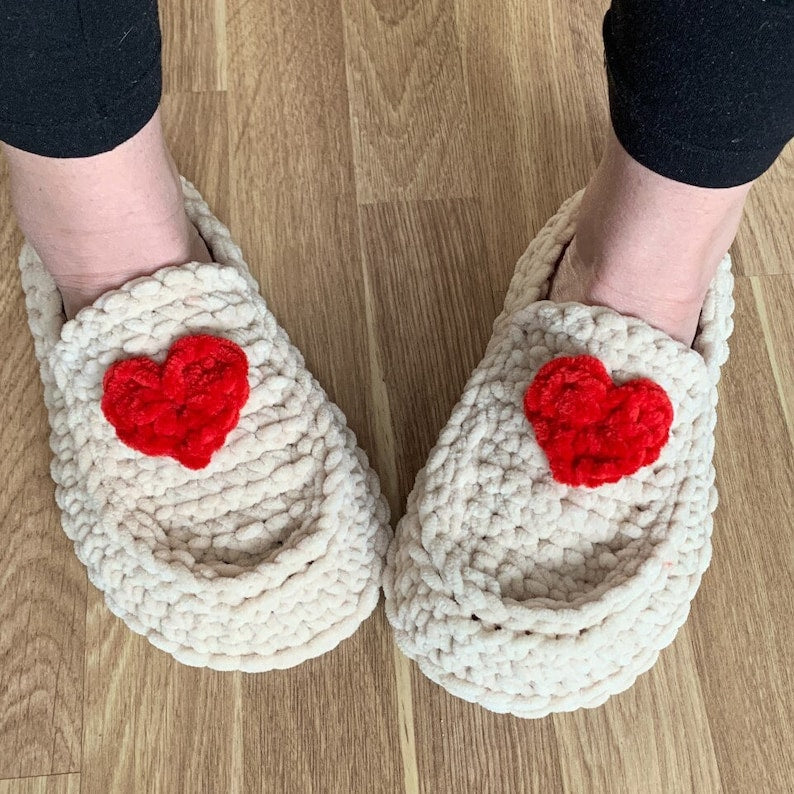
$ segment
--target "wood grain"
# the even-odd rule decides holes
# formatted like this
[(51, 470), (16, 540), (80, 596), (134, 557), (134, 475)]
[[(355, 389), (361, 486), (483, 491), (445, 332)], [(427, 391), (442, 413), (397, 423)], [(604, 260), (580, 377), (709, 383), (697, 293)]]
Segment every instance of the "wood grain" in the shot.
[[(85, 603), (85, 574), (59, 524), (49, 472), (48, 426), (15, 263), (22, 240), (14, 225), (7, 190), (0, 191), (0, 250), (8, 253), (0, 283), (0, 337), (3, 347), (0, 362), (0, 379), (5, 393), (0, 403), (0, 452), (4, 487), (0, 491), (0, 512), (3, 542), (0, 546), (0, 778), (35, 776), (80, 770), (81, 757), (80, 741), (82, 704)], [(3, 163), (0, 182), (7, 184), (7, 173)]]
[[(396, 650), (382, 608), (335, 651), (292, 670), (249, 676), (185, 668), (132, 633), (106, 610), (60, 529), (48, 472), (47, 424), (14, 261), (21, 241), (12, 219), (5, 170), (0, 171), (0, 377), (6, 396), (0, 404), (0, 532), (0, 794), (99, 794), (135, 792), (502, 794), (517, 792), (620, 794), (789, 794), (794, 776), (794, 681), (791, 667), (794, 555), (794, 236), (791, 231), (793, 145), (755, 187), (734, 250), (737, 287), (736, 330), (721, 389), (716, 461), (722, 502), (715, 519), (714, 558), (686, 626), (650, 673), (599, 709), (527, 721), (490, 713), (450, 696)], [(518, 256), (561, 201), (586, 182), (598, 160), (608, 119), (600, 27), (607, 3), (565, 4), (524, 0), (198, 0), (192, 3), (161, 0), (165, 63), (163, 116), (174, 159), (241, 243), (264, 296), (331, 397), (339, 403), (379, 473), (395, 518), (468, 376), (482, 354)]]
[(495, 312), (484, 262), (478, 203), (467, 198), (434, 201), (381, 203), (361, 207), (361, 238), (366, 266), (373, 293), (374, 313), (378, 320), (378, 344), (391, 415), (399, 503), (403, 505), (415, 478), (471, 371), (484, 352)]
[(794, 606), (794, 451), (790, 442), (750, 284), (741, 278), (736, 288), (737, 312), (731, 355), (721, 388), (721, 422), (718, 426), (716, 463), (722, 500), (715, 517), (714, 560), (695, 603), (690, 624), (696, 649), (697, 665), (722, 779), (726, 791), (788, 791), (794, 776), (794, 761), (790, 752), (794, 719), (794, 676), (791, 664), (794, 647), (791, 619)]
[(697, 676), (690, 631), (686, 626), (649, 673), (641, 676), (631, 689), (611, 699), (601, 708), (554, 716), (553, 720), (566, 792), (594, 791), (627, 794), (636, 792), (666, 794), (671, 791), (720, 792), (720, 775), (699, 681)]
[(748, 199), (745, 216), (734, 246), (741, 252), (737, 266), (737, 272), (747, 275), (757, 275), (794, 274), (794, 236), (791, 232), (791, 210), (794, 205), (794, 180), (791, 175), (794, 168), (794, 142), (790, 142), (770, 170), (759, 178)]
[(166, 94), (180, 92), (226, 90), (227, 84), (226, 0), (192, 0), (188, 3), (171, 1), (159, 3), (163, 45), (163, 89)]
[(458, 792), (492, 794), (507, 792), (519, 794), (533, 794), (540, 791), (559, 792), (564, 790), (560, 762), (560, 752), (551, 720), (531, 721), (494, 714), (453, 697), (428, 680), (413, 666), (413, 684), (420, 790), (426, 794), (441, 792)]
[(772, 370), (778, 390), (778, 394), (787, 424), (790, 439), (794, 445), (794, 324), (791, 320), (794, 306), (794, 275), (786, 277), (768, 278), (763, 277), (751, 279), (758, 315), (763, 331)]
[(185, 667), (151, 646), (145, 639), (133, 634), (107, 610), (99, 593), (92, 588), (88, 600), (86, 668), (85, 717), (83, 744), (82, 791), (87, 792), (166, 791), (234, 791), (233, 783), (242, 777), (242, 764), (238, 749), (242, 742), (240, 722), (234, 718), (239, 710), (239, 676)]
[[(365, 396), (369, 391), (368, 349), (361, 261), (358, 243), (356, 199), (343, 54), (342, 18), (337, 2), (329, 0), (307, 4), (298, 0), (279, 0), (267, 3), (229, 2), (229, 36), (238, 42), (229, 63), (236, 91), (230, 94), (230, 115), (232, 195), (231, 223), (270, 306), (307, 359), (314, 374), (343, 409), (365, 450), (372, 453), (373, 433)], [(259, 57), (262, 50), (270, 55), (265, 62)]]
[(606, 91), (603, 75), (600, 22), (606, 4), (560, 4), (514, 0), (489, 4), (476, 0), (457, 0), (456, 5), (463, 67), (469, 100), (470, 126), (476, 193), (481, 201), (484, 241), (496, 300), (501, 303), (517, 259), (536, 232), (567, 197), (585, 185), (600, 156), (600, 146), (607, 128)]
[(345, 45), (350, 101), (351, 130), (355, 156), (359, 202), (404, 198), (466, 197), (471, 195), (471, 151), (468, 140), (467, 108), (455, 20), (454, 0), (343, 0)]
[(228, 219), (230, 206), (229, 139), (227, 100), (227, 92), (207, 91), (208, 92), (167, 94), (163, 98), (161, 106), (165, 135), (180, 172), (195, 184), (218, 218)]
[(80, 794), (80, 774), (60, 774), (35, 777), (31, 777), (6, 780), (0, 780), (0, 794)]
[[(264, 4), (233, 2), (229, 4), (229, 36), (238, 42), (229, 65), (234, 90), (230, 116), (232, 163), (232, 224), (262, 285), (263, 295), (294, 341), (303, 350), (310, 368), (345, 412), (364, 449), (377, 460), (369, 351), (366, 296), (363, 281), (344, 61), (342, 19), (338, 3), (326, 0), (308, 4), (299, 0), (282, 0)], [(329, 655), (292, 670), (243, 679), (244, 791), (265, 790), (277, 779), (290, 791), (342, 791), (393, 792), (403, 787), (397, 720), (398, 700), (390, 634), (380, 609), (354, 636)], [(270, 55), (264, 64), (257, 54), (263, 50)]]

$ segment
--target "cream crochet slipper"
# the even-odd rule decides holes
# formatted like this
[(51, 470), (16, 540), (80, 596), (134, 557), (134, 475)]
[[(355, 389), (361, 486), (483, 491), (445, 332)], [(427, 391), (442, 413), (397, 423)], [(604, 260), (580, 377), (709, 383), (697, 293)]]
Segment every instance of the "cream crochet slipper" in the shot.
[[(383, 557), (389, 537), (387, 509), (379, 485), (342, 414), (304, 367), (304, 361), (268, 310), (230, 233), (212, 214), (193, 186), (184, 182), (185, 209), (218, 263), (169, 267), (106, 294), (66, 323), (58, 290), (28, 243), (19, 257), (22, 281), (51, 424), (52, 472), (64, 527), (93, 584), (103, 592), (109, 608), (134, 630), (185, 664), (251, 672), (288, 667), (328, 651), (353, 632), (377, 604)], [(207, 424), (173, 440), (175, 414), (165, 396), (144, 406), (160, 414), (148, 427), (148, 450), (172, 449), (164, 455), (143, 454), (120, 440), (141, 444), (142, 410), (124, 427), (124, 414), (148, 395), (147, 389), (188, 389), (183, 418), (205, 417)], [(209, 407), (203, 389), (221, 403)], [(228, 398), (245, 404), (221, 405)], [(170, 348), (169, 365), (160, 369)]]
[(639, 320), (603, 308), (543, 301), (551, 274), (573, 233), (579, 194), (564, 204), (521, 258), (483, 360), (475, 370), (416, 483), (388, 554), (384, 585), (387, 612), (401, 650), (416, 661), (427, 676), (457, 696), (494, 710), (528, 718), (602, 704), (609, 696), (628, 688), (639, 674), (649, 669), (682, 625), (710, 557), (711, 514), (717, 503), (712, 462), (718, 378), (727, 356), (733, 306), (730, 261), (726, 256), (705, 300), (698, 336), (691, 350)]

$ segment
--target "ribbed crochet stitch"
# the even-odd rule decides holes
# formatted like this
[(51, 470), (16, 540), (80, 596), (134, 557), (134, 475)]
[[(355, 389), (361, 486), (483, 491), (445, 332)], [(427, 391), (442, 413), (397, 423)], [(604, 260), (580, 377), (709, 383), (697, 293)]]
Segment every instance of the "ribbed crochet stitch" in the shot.
[[(454, 694), (492, 710), (529, 718), (596, 705), (626, 688), (653, 663), (683, 623), (711, 555), (712, 514), (717, 502), (712, 462), (718, 379), (727, 356), (733, 306), (730, 258), (724, 259), (706, 297), (698, 334), (692, 350), (637, 319), (600, 307), (542, 301), (557, 262), (573, 234), (580, 194), (566, 202), (533, 241), (519, 262), (485, 355), (473, 373), (416, 482), (388, 553), (384, 583), (387, 613), (400, 648), (433, 680)], [(655, 461), (611, 484), (579, 488), (555, 480), (522, 407), (524, 395), (543, 365), (561, 356), (590, 356), (599, 360), (617, 385), (643, 378), (659, 385), (669, 398), (674, 416), (668, 438)]]
[[(103, 592), (108, 607), (132, 629), (185, 664), (251, 672), (288, 667), (329, 650), (352, 633), (377, 605), (384, 552), (390, 535), (387, 508), (377, 481), (343, 416), (304, 366), (302, 357), (267, 308), (237, 246), (192, 185), (183, 182), (186, 210), (217, 262), (168, 267), (108, 293), (65, 323), (59, 291), (28, 243), (19, 257), (22, 280), (51, 425), (52, 471), (63, 526), (94, 585)], [(175, 341), (195, 334), (230, 339), (247, 357), (249, 394), (234, 426), (206, 467), (192, 470), (171, 457), (146, 455), (121, 442), (101, 411), (104, 375), (114, 363), (143, 355), (161, 364)]]

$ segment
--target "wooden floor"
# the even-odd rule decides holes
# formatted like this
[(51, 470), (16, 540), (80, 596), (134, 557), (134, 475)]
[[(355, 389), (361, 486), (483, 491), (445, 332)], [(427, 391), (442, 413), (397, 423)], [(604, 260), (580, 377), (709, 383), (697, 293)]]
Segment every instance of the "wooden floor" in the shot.
[[(551, 793), (794, 792), (794, 553), (794, 226), (794, 152), (791, 148), (756, 188), (734, 251), (738, 277), (736, 331), (722, 387), (717, 453), (721, 502), (716, 518), (714, 558), (687, 624), (651, 673), (600, 709), (533, 721), (497, 716), (446, 695), (396, 651), (382, 608), (349, 640), (324, 657), (290, 671), (248, 676), (184, 668), (131, 633), (106, 610), (60, 530), (48, 468), (47, 424), (14, 261), (21, 239), (9, 212), (6, 172), (0, 172), (0, 381), (0, 470), (6, 484), (0, 498), (0, 794), (303, 792)], [(269, 304), (348, 418), (379, 472), (395, 516), (467, 376), (482, 354), (518, 254), (560, 202), (585, 182), (596, 164), (607, 121), (599, 26), (605, 3), (556, 3), (534, 0), (170, 0), (162, 3), (166, 63), (164, 112), (176, 159), (242, 244)]]

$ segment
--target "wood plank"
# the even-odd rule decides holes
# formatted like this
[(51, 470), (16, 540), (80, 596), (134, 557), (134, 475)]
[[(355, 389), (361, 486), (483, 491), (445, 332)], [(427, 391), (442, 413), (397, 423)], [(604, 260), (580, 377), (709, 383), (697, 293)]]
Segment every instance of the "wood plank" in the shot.
[(378, 614), (335, 650), (318, 659), (311, 660), (296, 668), (261, 676), (247, 676), (243, 682), (243, 735), (245, 764), (242, 791), (267, 791), (272, 786), (298, 792), (373, 792), (389, 794), (403, 789), (400, 748), (395, 719), (396, 708), (390, 632), (380, 609)]
[(236, 745), (241, 741), (237, 715), (240, 675), (186, 667), (154, 648), (143, 638), (134, 634), (107, 610), (99, 592), (92, 589), (89, 595), (87, 623), (88, 646), (86, 658), (87, 679), (92, 684), (86, 688), (83, 774), (83, 789), (88, 792), (143, 791), (233, 791), (233, 782), (243, 776)]
[(784, 150), (774, 165), (757, 182), (749, 196), (743, 221), (736, 239), (735, 247), (741, 254), (736, 261), (736, 273), (746, 275), (794, 274), (794, 237), (791, 233), (791, 208), (794, 204), (794, 180), (791, 176), (794, 165), (794, 140)]
[(791, 318), (794, 305), (794, 275), (773, 277), (756, 277), (751, 279), (754, 297), (779, 397), (786, 421), (790, 438), (794, 445), (794, 353), (794, 325)]
[(488, 267), (493, 279), (494, 296), (501, 302), (517, 260), (533, 236), (566, 198), (585, 185), (598, 160), (608, 121), (600, 28), (604, 7), (600, 4), (573, 5), (509, 0), (498, 3), (483, 3), (478, 0), (456, 0), (457, 25), (461, 42), (461, 56), (469, 100), (472, 154), (475, 170), (475, 193), (480, 199)]
[(194, 183), (218, 218), (229, 224), (229, 151), (227, 113), (227, 97), (225, 92), (208, 91), (197, 93), (164, 95), (161, 107), (165, 136), (180, 171), (187, 179)]
[[(373, 434), (366, 399), (369, 374), (365, 306), (360, 255), (342, 47), (341, 15), (334, 0), (324, 0), (308, 9), (300, 0), (280, 0), (263, 4), (238, 2), (229, 3), (229, 38), (234, 44), (230, 66), (235, 88), (229, 95), (232, 191), (231, 224), (269, 305), (306, 357), (308, 365), (346, 414), (366, 451), (371, 452)], [(267, 62), (262, 63), (261, 51), (270, 53)]]
[(189, 3), (171, 1), (159, 3), (163, 46), (163, 89), (165, 93), (224, 90), (227, 86), (226, 0), (193, 0)]
[(20, 778), (8, 780), (0, 780), (0, 794), (80, 794), (80, 774), (65, 774)]
[[(488, 275), (482, 264), (484, 257), (478, 203), (470, 199), (448, 199), (431, 201), (379, 203), (361, 208), (362, 243), (374, 298), (380, 352), (391, 411), (400, 503), (404, 502), (417, 470), (421, 467), (471, 371), (482, 356), (495, 314)], [(412, 707), (420, 791), (430, 792), (449, 791), (523, 791), (552, 790), (551, 781), (560, 782), (552, 725), (500, 717), (454, 698), (425, 679), (412, 664)]]
[[(309, 367), (346, 414), (364, 449), (375, 459), (379, 455), (373, 428), (373, 375), (368, 346), (367, 308), (360, 254), (340, 8), (336, 0), (323, 0), (310, 4), (296, 0), (277, 0), (266, 3), (229, 2), (230, 92), (232, 223), (271, 307), (305, 356)], [(293, 670), (246, 678), (243, 684), (244, 790), (263, 790), (277, 780), (297, 791), (353, 791), (390, 792), (403, 789), (401, 750), (396, 720), (397, 698), (391, 639), (381, 609), (351, 638), (330, 654)]]
[(455, 22), (455, 0), (343, 0), (345, 48), (350, 99), (350, 113), (359, 201), (363, 203), (394, 198), (430, 198), (470, 196), (472, 188), (467, 106)]
[(501, 794), (505, 792), (520, 794), (563, 791), (559, 752), (552, 722), (548, 720), (524, 720), (504, 715), (498, 715), (453, 697), (424, 677), (414, 664), (414, 695), (421, 791), (430, 794), (438, 792), (459, 792), (467, 794)]
[(794, 761), (790, 752), (794, 719), (794, 675), (791, 664), (794, 646), (791, 624), (794, 601), (794, 456), (748, 279), (738, 279), (736, 329), (731, 341), (732, 352), (721, 383), (716, 463), (721, 500), (715, 519), (714, 558), (694, 607), (690, 623), (706, 708), (725, 791), (788, 791), (794, 776)]
[(482, 245), (478, 203), (467, 198), (416, 202), (382, 203), (361, 207), (361, 236), (367, 270), (372, 287), (379, 353), (382, 359), (383, 375), (389, 396), (398, 482), (398, 500), (402, 509), (413, 482), (468, 377), (484, 351), (496, 312), (490, 297), (490, 284), (486, 270), (482, 266), (485, 256)]
[(48, 442), (49, 428), (15, 260), (23, 242), (14, 222), (7, 190), (8, 175), (4, 161), (0, 166), (0, 246), (5, 260), (0, 271), (0, 379), (5, 393), (0, 404), (0, 452), (4, 486), (0, 491), (3, 542), (0, 546), (0, 777), (22, 777), (79, 770), (80, 764), (81, 704), (83, 673), (85, 598), (85, 575), (61, 529), (49, 474), (50, 452)]
[(612, 698), (601, 708), (553, 716), (553, 720), (565, 791), (574, 794), (585, 791), (619, 794), (685, 792), (704, 794), (721, 791), (720, 777), (696, 666), (689, 627), (685, 626), (651, 671), (640, 677), (631, 689)]

